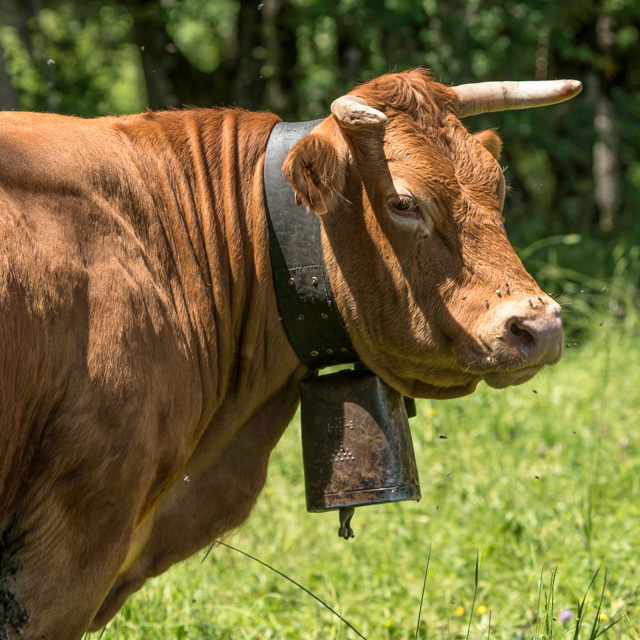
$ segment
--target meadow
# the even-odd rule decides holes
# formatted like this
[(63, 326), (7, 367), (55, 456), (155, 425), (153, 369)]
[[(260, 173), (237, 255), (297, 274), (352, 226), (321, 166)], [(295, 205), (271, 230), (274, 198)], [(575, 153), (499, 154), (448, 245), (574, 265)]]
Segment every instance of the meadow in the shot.
[[(594, 638), (615, 620), (620, 620), (600, 637), (638, 640), (640, 629), (640, 347), (637, 338), (616, 326), (617, 320), (609, 315), (586, 342), (572, 341), (561, 362), (524, 385), (497, 392), (482, 384), (474, 395), (453, 401), (418, 401), (418, 415), (411, 423), (422, 488), (422, 501), (358, 508), (352, 523), (356, 537), (348, 542), (337, 537), (337, 513), (307, 514), (305, 508), (299, 422), (296, 418), (273, 453), (266, 487), (248, 523), (225, 538), (225, 542), (254, 555), (305, 586), (344, 617), (369, 640), (414, 638), (427, 557), (431, 553), (419, 633), (419, 638), (575, 638), (578, 607), (583, 606), (580, 638)], [(178, 639), (357, 638), (355, 633), (303, 591), (270, 570), (232, 550), (216, 545), (203, 562), (205, 551), (150, 582), (129, 601), (101, 635), (106, 639)], [(580, 603), (599, 568), (588, 599)], [(476, 557), (481, 558), (476, 582)]]

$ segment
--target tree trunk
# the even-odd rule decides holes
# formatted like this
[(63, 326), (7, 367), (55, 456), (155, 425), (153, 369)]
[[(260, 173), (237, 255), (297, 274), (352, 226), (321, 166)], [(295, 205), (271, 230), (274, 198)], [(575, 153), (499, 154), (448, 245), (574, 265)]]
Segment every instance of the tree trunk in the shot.
[(618, 172), (618, 146), (615, 133), (615, 116), (610, 100), (604, 93), (600, 92), (597, 100), (594, 126), (595, 124), (596, 140), (593, 147), (593, 171), (595, 187), (595, 200), (599, 210), (599, 226), (602, 231), (609, 232), (613, 230), (618, 212), (620, 201), (620, 184)]
[(238, 105), (251, 110), (261, 109), (267, 83), (260, 72), (264, 62), (254, 56), (254, 50), (263, 45), (261, 32), (263, 23), (264, 7), (260, 11), (259, 7), (260, 3), (255, 0), (241, 0), (238, 18), (238, 58), (236, 62), (235, 79), (233, 85), (236, 101)]
[[(595, 198), (599, 211), (599, 228), (606, 233), (611, 232), (614, 228), (620, 204), (620, 187), (618, 153), (619, 146), (617, 140), (615, 114), (608, 93), (608, 80), (606, 72), (607, 65), (603, 64), (605, 72), (601, 77), (595, 77), (596, 100), (594, 125), (596, 138), (593, 148), (593, 171), (595, 187)], [(598, 47), (602, 53), (605, 63), (616, 42), (615, 25), (614, 19), (608, 16), (601, 15), (596, 24), (596, 38)]]
[(0, 44), (0, 110), (15, 110), (18, 108), (16, 95), (12, 85), (10, 77), (5, 68), (3, 49)]
[(142, 65), (148, 93), (150, 109), (163, 109), (173, 106), (179, 106), (180, 102), (169, 76), (172, 64), (171, 55), (172, 47), (165, 28), (164, 13), (158, 0), (139, 0), (130, 3), (130, 8), (134, 17), (133, 31), (135, 40), (141, 51)]

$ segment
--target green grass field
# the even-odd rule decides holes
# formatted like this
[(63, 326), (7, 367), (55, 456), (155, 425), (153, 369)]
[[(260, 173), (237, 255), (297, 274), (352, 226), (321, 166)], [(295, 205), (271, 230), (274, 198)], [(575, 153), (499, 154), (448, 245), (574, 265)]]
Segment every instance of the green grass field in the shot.
[[(337, 513), (306, 514), (305, 507), (299, 421), (292, 423), (272, 457), (267, 485), (249, 522), (226, 538), (226, 542), (260, 558), (307, 587), (337, 611), (370, 640), (414, 638), (428, 548), (432, 547), (419, 638), (509, 638), (575, 637), (577, 607), (598, 567), (602, 566), (586, 605), (580, 638), (591, 638), (597, 616), (600, 630), (617, 618), (621, 620), (601, 638), (640, 638), (640, 342), (615, 331), (608, 319), (588, 342), (568, 348), (562, 361), (526, 385), (497, 392), (482, 385), (474, 395), (454, 401), (420, 401), (412, 429), (423, 494), (422, 501), (358, 509), (352, 523), (357, 537), (347, 542), (337, 537)], [(271, 571), (233, 551), (216, 546), (203, 564), (204, 552), (150, 582), (129, 601), (104, 632), (103, 638), (141, 639), (357, 638), (356, 634), (304, 592)], [(543, 618), (551, 573), (557, 567), (555, 593), (546, 631)], [(470, 627), (477, 554), (483, 555)], [(558, 614), (571, 611), (572, 619), (563, 623)], [(542, 598), (538, 606), (540, 572), (543, 576)]]

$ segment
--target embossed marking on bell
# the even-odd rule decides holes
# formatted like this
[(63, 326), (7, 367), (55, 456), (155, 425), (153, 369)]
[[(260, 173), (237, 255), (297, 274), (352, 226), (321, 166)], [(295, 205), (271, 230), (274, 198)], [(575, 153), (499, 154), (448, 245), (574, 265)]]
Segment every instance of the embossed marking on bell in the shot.
[(309, 379), (301, 384), (302, 406), (302, 436), (307, 510), (313, 512), (395, 501), (420, 499), (419, 481), (404, 399), (401, 395), (368, 370), (348, 370)]

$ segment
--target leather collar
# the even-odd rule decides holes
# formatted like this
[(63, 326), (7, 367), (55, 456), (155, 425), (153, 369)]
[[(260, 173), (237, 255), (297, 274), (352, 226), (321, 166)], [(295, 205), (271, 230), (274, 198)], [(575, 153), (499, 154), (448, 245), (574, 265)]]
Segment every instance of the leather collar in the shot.
[(324, 261), (320, 218), (295, 203), (295, 194), (281, 172), (286, 157), (296, 143), (323, 120), (300, 123), (279, 123), (275, 125), (268, 140), (264, 170), (264, 184), (272, 269), (279, 312), (287, 335), (298, 356), (311, 369), (318, 369), (332, 365), (358, 362), (359, 360), (335, 303)]

